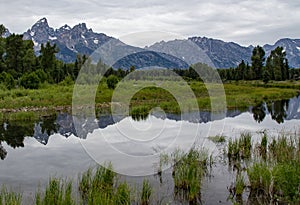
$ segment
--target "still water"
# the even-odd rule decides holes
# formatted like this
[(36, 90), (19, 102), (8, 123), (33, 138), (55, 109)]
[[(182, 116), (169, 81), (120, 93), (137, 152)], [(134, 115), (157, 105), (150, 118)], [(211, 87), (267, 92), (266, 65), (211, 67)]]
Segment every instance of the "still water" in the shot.
[[(260, 137), (263, 131), (275, 136), (282, 132), (289, 133), (300, 132), (300, 97), (295, 97), (289, 100), (277, 101), (269, 104), (263, 103), (261, 105), (244, 110), (229, 110), (224, 118), (212, 120), (210, 112), (188, 113), (182, 115), (168, 114), (157, 112), (153, 113), (143, 120), (135, 120), (130, 117), (114, 116), (100, 116), (98, 120), (82, 119), (80, 135), (76, 131), (72, 115), (65, 113), (58, 113), (52, 116), (36, 121), (11, 121), (1, 122), (0, 131), (0, 183), (19, 191), (30, 200), (34, 198), (34, 194), (39, 186), (43, 187), (52, 176), (77, 180), (79, 174), (100, 163), (111, 161), (114, 168), (122, 176), (137, 182), (143, 176), (155, 173), (160, 153), (170, 152), (179, 147), (186, 150), (195, 145), (205, 147), (214, 157), (216, 161), (221, 160), (222, 149), (206, 138), (215, 135), (223, 135), (227, 137), (238, 137), (240, 133), (245, 131), (250, 132), (254, 135), (254, 139)], [(211, 176), (204, 181), (202, 191), (203, 204), (227, 203), (228, 192), (226, 188), (230, 185), (233, 179), (226, 166), (219, 163), (212, 169)], [(159, 188), (168, 195), (170, 184)]]

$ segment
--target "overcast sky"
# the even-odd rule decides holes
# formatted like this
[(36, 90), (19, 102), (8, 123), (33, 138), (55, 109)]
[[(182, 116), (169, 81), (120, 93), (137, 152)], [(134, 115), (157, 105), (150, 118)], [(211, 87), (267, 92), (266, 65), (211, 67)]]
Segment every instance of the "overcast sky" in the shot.
[(196, 36), (215, 38), (227, 41), (233, 41), (245, 45), (262, 45), (266, 43), (274, 44), (276, 40), (284, 37), (295, 38), (300, 38), (300, 0), (281, 1), (277, 0), (250, 0), (246, 1), (234, 0), (189, 0), (152, 0), (148, 1), (138, 0), (111, 0), (107, 1), (99, 0), (30, 0), (1, 0), (0, 13), (0, 23), (5, 25), (11, 32), (20, 33), (24, 32), (42, 17), (46, 17), (50, 26), (56, 28), (67, 24), (73, 26), (79, 23), (86, 22), (87, 26), (97, 32), (106, 34), (117, 38), (125, 34), (144, 31), (152, 31), (169, 32), (181, 35), (185, 37)]

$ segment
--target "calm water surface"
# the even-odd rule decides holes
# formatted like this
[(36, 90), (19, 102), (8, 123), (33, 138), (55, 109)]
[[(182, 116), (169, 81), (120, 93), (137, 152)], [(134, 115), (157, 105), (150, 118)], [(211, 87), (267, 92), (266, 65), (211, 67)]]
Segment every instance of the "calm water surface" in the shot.
[[(247, 110), (232, 110), (227, 112), (225, 118), (211, 121), (210, 112), (190, 113), (181, 115), (154, 113), (146, 119), (138, 121), (134, 120), (130, 117), (112, 116), (100, 116), (98, 120), (82, 119), (82, 132), (77, 135), (71, 114), (61, 113), (36, 121), (11, 121), (1, 122), (0, 133), (0, 183), (12, 188), (17, 191), (21, 191), (28, 201), (33, 200), (34, 193), (39, 186), (43, 187), (51, 176), (72, 178), (76, 181), (79, 173), (86, 171), (89, 167), (97, 165), (97, 162), (111, 161), (115, 169), (120, 173), (122, 177), (134, 184), (140, 182), (142, 178), (138, 176), (155, 172), (159, 157), (159, 153), (163, 150), (171, 151), (179, 147), (187, 148), (194, 143), (207, 149), (212, 153), (216, 162), (210, 174), (205, 180), (202, 187), (202, 197), (204, 204), (231, 204), (227, 201), (228, 193), (227, 188), (234, 179), (234, 175), (230, 171), (224, 161), (223, 153), (224, 146), (217, 146), (206, 137), (221, 134), (227, 137), (238, 137), (241, 132), (248, 131), (254, 135), (254, 140), (260, 138), (262, 131), (277, 136), (279, 132), (291, 133), (300, 132), (300, 97), (296, 97), (289, 100), (284, 100), (252, 107)], [(165, 201), (172, 200), (172, 181), (170, 175), (170, 170), (165, 170), (165, 183), (160, 185), (156, 176), (150, 176), (152, 183), (157, 187), (155, 194), (167, 196)], [(129, 173), (134, 176), (125, 176)]]

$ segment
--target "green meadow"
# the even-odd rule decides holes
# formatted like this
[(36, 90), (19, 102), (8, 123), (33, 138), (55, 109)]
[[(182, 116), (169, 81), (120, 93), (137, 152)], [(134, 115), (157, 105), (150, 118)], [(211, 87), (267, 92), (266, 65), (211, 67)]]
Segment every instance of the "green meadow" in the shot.
[[(150, 81), (139, 81), (129, 80), (122, 84), (117, 90), (109, 89), (105, 81), (101, 82), (96, 91), (95, 101), (96, 113), (106, 113), (110, 112), (111, 101), (118, 102), (116, 99), (122, 101), (126, 98), (129, 103), (124, 105), (129, 106), (132, 113), (140, 112), (140, 110), (147, 112), (153, 108), (158, 107), (169, 113), (176, 113), (192, 111), (196, 109), (207, 110), (211, 110), (211, 100), (222, 100), (220, 107), (222, 110), (225, 102), (228, 109), (246, 108), (250, 106), (254, 106), (262, 102), (269, 102), (284, 99), (288, 99), (297, 95), (300, 89), (300, 81), (271, 82), (266, 84), (259, 81), (248, 81), (228, 82), (220, 85), (212, 84), (207, 84), (197, 81), (190, 81), (185, 84), (179, 83), (172, 81), (163, 81), (164, 85), (160, 87)], [(18, 119), (24, 119), (35, 118), (39, 115), (46, 115), (52, 112), (63, 111), (71, 112), (71, 110), (74, 85), (58, 84), (59, 85), (44, 84), (38, 89), (30, 89), (18, 88), (10, 90), (0, 89), (0, 102), (1, 118)], [(89, 98), (91, 88), (90, 85), (79, 85), (79, 94), (83, 100)], [(213, 90), (213, 95), (209, 96), (209, 90)], [(186, 94), (188, 89), (191, 89), (191, 93)], [(223, 86), (225, 91), (225, 96), (222, 92)], [(197, 100), (198, 107), (194, 107)]]

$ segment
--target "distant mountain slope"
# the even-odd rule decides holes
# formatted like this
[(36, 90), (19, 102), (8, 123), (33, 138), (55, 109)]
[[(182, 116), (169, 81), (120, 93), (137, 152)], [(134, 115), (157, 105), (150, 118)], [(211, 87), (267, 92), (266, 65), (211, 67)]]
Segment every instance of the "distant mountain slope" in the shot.
[(166, 54), (150, 51), (143, 51), (141, 52), (140, 52), (128, 55), (121, 59), (116, 62), (113, 66), (115, 68), (131, 69), (129, 68), (133, 65), (134, 65), (136, 69), (144, 68), (153, 66), (158, 67), (174, 69), (177, 68), (185, 69), (189, 67), (189, 65), (180, 59)]
[(199, 46), (209, 57), (213, 63), (216, 68), (224, 68), (235, 67), (243, 60), (250, 63), (250, 60), (252, 52), (252, 48), (250, 47), (244, 47), (232, 42), (226, 42), (219, 40), (203, 37), (192, 37), (188, 39), (190, 40)]

